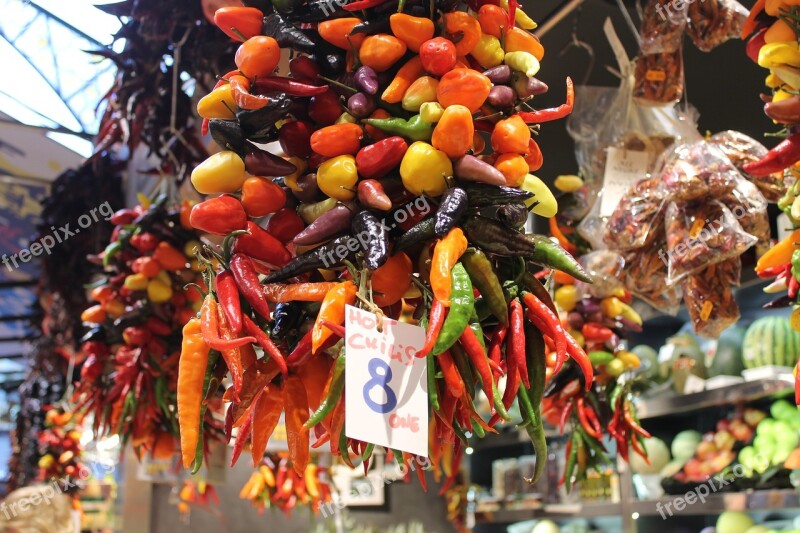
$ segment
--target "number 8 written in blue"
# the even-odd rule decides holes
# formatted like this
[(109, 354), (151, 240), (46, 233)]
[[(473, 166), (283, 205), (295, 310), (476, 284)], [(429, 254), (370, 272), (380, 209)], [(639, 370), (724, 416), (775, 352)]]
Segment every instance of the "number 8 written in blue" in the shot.
[[(392, 378), (392, 371), (389, 365), (379, 358), (372, 358), (368, 364), (368, 368), (370, 379), (365, 384), (363, 390), (363, 396), (366, 404), (375, 412), (381, 414), (385, 414), (394, 410), (397, 404), (397, 399), (395, 393), (388, 385)], [(380, 403), (373, 401), (370, 394), (375, 387), (379, 387), (384, 391), (386, 398), (385, 403)]]

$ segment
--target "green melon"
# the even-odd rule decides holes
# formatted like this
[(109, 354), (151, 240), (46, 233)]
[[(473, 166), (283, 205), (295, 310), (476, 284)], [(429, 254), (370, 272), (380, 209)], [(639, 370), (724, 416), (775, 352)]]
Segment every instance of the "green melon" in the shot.
[(707, 374), (709, 378), (722, 375), (733, 376), (740, 376), (741, 372), (744, 368), (742, 357), (742, 345), (747, 330), (739, 326), (733, 326), (723, 331), (717, 342), (717, 346), (707, 370)]
[(749, 369), (769, 365), (793, 367), (800, 352), (800, 333), (791, 328), (789, 321), (786, 317), (770, 316), (761, 318), (753, 322), (746, 332), (743, 343), (743, 351), (742, 355), (744, 366)]

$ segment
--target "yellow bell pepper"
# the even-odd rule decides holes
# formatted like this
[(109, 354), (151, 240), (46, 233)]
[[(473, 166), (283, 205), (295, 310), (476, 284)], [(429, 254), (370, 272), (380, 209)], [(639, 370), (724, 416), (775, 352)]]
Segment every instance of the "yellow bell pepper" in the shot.
[(420, 107), (420, 118), (425, 122), (431, 124), (437, 123), (443, 115), (444, 109), (438, 102), (424, 102)]
[(412, 83), (406, 91), (402, 99), (402, 106), (405, 110), (417, 112), (423, 103), (437, 101), (437, 91), (439, 82), (435, 78), (428, 76), (421, 76)]
[(236, 192), (241, 188), (246, 178), (245, 165), (243, 159), (233, 151), (225, 150), (212, 155), (194, 169), (191, 175), (191, 181), (197, 191), (202, 194), (212, 194)]
[(759, 49), (758, 60), (758, 64), (762, 67), (770, 69), (770, 68), (786, 64), (797, 67), (800, 66), (800, 44), (795, 41), (793, 42), (782, 42), (766, 44)]
[(524, 73), (528, 77), (532, 77), (536, 75), (540, 68), (540, 63), (535, 56), (527, 52), (521, 51), (512, 52), (506, 53), (504, 59), (504, 63), (508, 65), (513, 69)]
[(544, 182), (539, 178), (529, 173), (524, 179), (520, 189), (533, 193), (534, 197), (525, 202), (531, 211), (535, 214), (548, 218), (555, 216), (558, 210), (558, 205), (556, 200), (552, 193)]
[(355, 197), (355, 189), (358, 177), (355, 159), (352, 155), (340, 155), (327, 160), (320, 165), (317, 171), (317, 183), (321, 191), (330, 197), (339, 200), (349, 200)]
[(143, 274), (139, 273), (135, 273), (127, 276), (123, 282), (123, 286), (127, 289), (134, 291), (143, 290), (147, 287), (148, 283), (148, 278)]
[(483, 34), (475, 47), (470, 53), (478, 63), (485, 69), (491, 68), (502, 64), (505, 56), (505, 53), (499, 40), (494, 36), (487, 34)]
[(234, 111), (237, 107), (232, 92), (230, 84), (225, 84), (212, 91), (201, 99), (197, 105), (197, 112), (202, 118), (209, 119), (234, 119), (236, 116)]
[(447, 179), (453, 175), (453, 169), (451, 160), (444, 152), (436, 149), (431, 144), (421, 141), (417, 141), (410, 145), (401, 162), (400, 169), (401, 178), (406, 189), (413, 194), (418, 196), (424, 194), (431, 196), (440, 196), (447, 188)]

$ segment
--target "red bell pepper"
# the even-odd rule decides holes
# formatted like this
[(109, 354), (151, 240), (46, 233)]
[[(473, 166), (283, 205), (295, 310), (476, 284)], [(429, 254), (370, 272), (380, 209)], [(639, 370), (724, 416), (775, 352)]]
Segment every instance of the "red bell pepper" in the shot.
[(284, 265), (291, 260), (291, 254), (276, 237), (253, 222), (248, 220), (246, 227), (249, 233), (245, 234), (240, 234), (236, 238), (232, 249), (234, 253), (241, 253), (253, 258), (279, 267)]
[(401, 136), (393, 136), (378, 141), (360, 149), (356, 156), (356, 164), (359, 174), (364, 177), (377, 179), (386, 175), (401, 162), (408, 148), (407, 142)]
[(234, 231), (245, 229), (247, 225), (247, 215), (240, 201), (235, 197), (228, 195), (224, 195), (208, 199), (193, 206), (190, 216), (190, 223), (196, 230), (217, 235), (226, 235)]

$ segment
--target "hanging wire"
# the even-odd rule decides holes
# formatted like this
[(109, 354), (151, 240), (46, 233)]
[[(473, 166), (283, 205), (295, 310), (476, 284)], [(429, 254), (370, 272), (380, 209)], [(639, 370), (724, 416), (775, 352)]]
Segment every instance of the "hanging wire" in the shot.
[(592, 46), (584, 41), (580, 40), (578, 36), (578, 26), (583, 8), (583, 3), (576, 9), (576, 13), (573, 22), (570, 42), (563, 48), (559, 54), (559, 58), (567, 53), (571, 48), (577, 48), (580, 50), (585, 51), (588, 56), (588, 64), (585, 73), (577, 85), (586, 85), (593, 70), (595, 62), (595, 53)]

